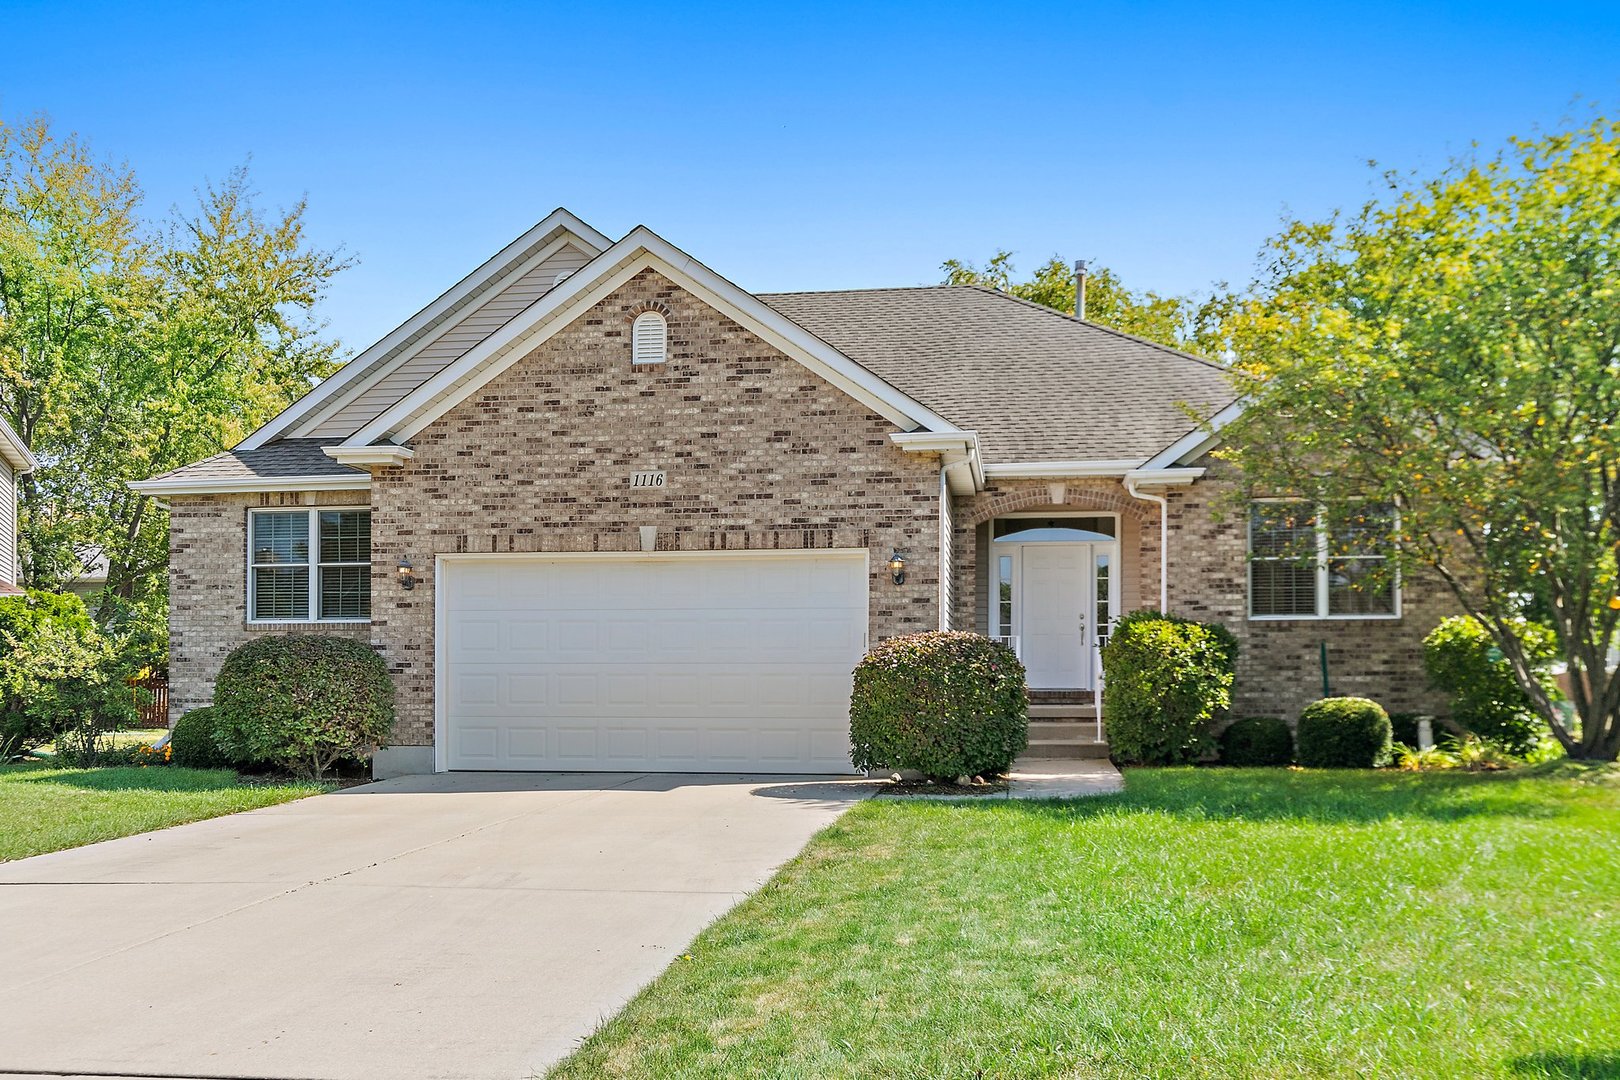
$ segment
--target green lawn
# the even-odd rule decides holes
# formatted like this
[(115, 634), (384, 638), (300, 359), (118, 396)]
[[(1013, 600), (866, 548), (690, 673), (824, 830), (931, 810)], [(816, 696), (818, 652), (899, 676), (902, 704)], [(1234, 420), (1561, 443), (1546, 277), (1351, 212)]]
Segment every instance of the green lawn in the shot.
[(701, 935), (689, 952), (555, 1071), (557, 1077), (1303, 1077), (1620, 1077), (1620, 772), (1558, 764), (1507, 774), (1318, 773), (1280, 770), (1131, 770), (1125, 794), (1072, 803), (867, 803), (850, 812), (759, 893)]
[(241, 784), (234, 772), (165, 767), (84, 769), (63, 769), (44, 764), (0, 765), (0, 862), (284, 802), (325, 790), (318, 785), (298, 784), (267, 786)]

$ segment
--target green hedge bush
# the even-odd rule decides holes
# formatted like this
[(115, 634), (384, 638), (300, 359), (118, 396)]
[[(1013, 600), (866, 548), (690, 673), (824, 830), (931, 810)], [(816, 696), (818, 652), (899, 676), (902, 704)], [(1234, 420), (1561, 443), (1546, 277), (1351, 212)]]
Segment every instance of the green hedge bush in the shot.
[[(1522, 756), (1534, 749), (1545, 726), (1514, 676), (1506, 658), (1492, 660), (1495, 641), (1479, 622), (1470, 616), (1453, 616), (1441, 622), (1424, 640), (1424, 665), (1432, 685), (1449, 695), (1452, 721), (1463, 729), (1495, 743), (1511, 754)], [(1557, 656), (1556, 640), (1550, 628), (1520, 619), (1514, 631), (1531, 662), (1543, 676)]]
[(0, 598), (0, 760), (20, 756), (52, 740), (86, 762), (94, 763), (106, 733), (132, 722), (136, 714), (134, 698), (125, 684), (125, 675), (111, 642), (102, 635), (77, 595), (28, 590), (25, 595)]
[(218, 737), (221, 713), (217, 707), (205, 706), (188, 711), (177, 720), (170, 733), (171, 763), (180, 767), (204, 769), (226, 768), (235, 764), (222, 749)]
[(1365, 698), (1340, 697), (1322, 699), (1306, 707), (1299, 720), (1297, 730), (1297, 754), (1300, 765), (1315, 768), (1371, 768), (1386, 765), (1391, 761), (1392, 739), (1389, 717), (1378, 703)]
[(228, 759), (277, 765), (301, 776), (320, 778), (339, 759), (369, 757), (391, 732), (394, 716), (394, 686), (381, 657), (370, 646), (345, 638), (314, 635), (261, 637), (235, 649), (227, 658), (215, 682), (214, 703), (218, 711), (216, 742)]
[(1101, 654), (1104, 671), (1103, 717), (1111, 754), (1118, 761), (1145, 764), (1181, 764), (1198, 760), (1212, 749), (1211, 723), (1229, 707), (1238, 642), (1227, 628), (1145, 610), (1128, 613), (1117, 622)]
[(858, 769), (913, 769), (934, 780), (1003, 772), (1027, 745), (1028, 715), (1024, 668), (1010, 648), (977, 634), (941, 631), (892, 638), (877, 644), (855, 669), (850, 714), (853, 761)]
[(1294, 758), (1294, 739), (1288, 724), (1284, 719), (1268, 717), (1248, 717), (1235, 720), (1219, 735), (1220, 759), (1222, 764), (1234, 766), (1281, 766), (1290, 764)]

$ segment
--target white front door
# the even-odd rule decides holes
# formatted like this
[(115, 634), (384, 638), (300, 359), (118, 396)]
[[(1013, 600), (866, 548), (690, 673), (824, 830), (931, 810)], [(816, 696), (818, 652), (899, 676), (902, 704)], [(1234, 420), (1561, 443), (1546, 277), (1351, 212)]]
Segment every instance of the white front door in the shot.
[(1090, 544), (1055, 543), (1021, 545), (1022, 655), (1029, 686), (1044, 688), (1089, 688), (1090, 654), (1088, 631)]

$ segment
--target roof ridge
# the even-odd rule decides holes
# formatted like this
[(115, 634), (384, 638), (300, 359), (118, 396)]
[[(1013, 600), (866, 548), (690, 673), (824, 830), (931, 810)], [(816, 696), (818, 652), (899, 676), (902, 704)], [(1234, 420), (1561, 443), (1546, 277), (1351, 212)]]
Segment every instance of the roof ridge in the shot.
[(908, 291), (940, 290), (944, 289), (973, 287), (944, 283), (924, 285), (883, 286), (840, 289), (768, 291), (752, 294), (759, 297), (772, 296), (822, 295), (852, 293)]
[(1228, 373), (1228, 369), (1204, 357), (1104, 324), (1081, 319), (1058, 310), (995, 288), (976, 284), (957, 286), (970, 288), (1020, 304), (1057, 317), (1071, 324), (1108, 333), (1130, 341), (1149, 346), (1172, 355), (1198, 363), (1223, 373)]

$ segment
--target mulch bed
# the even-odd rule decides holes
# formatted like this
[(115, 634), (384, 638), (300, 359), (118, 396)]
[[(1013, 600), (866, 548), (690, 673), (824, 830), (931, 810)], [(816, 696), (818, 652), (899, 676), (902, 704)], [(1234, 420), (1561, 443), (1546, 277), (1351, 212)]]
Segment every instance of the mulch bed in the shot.
[(885, 796), (911, 796), (920, 795), (939, 796), (943, 795), (972, 797), (1006, 794), (1009, 786), (1006, 777), (986, 777), (985, 784), (960, 785), (954, 782), (938, 783), (925, 780), (890, 780), (878, 793)]

